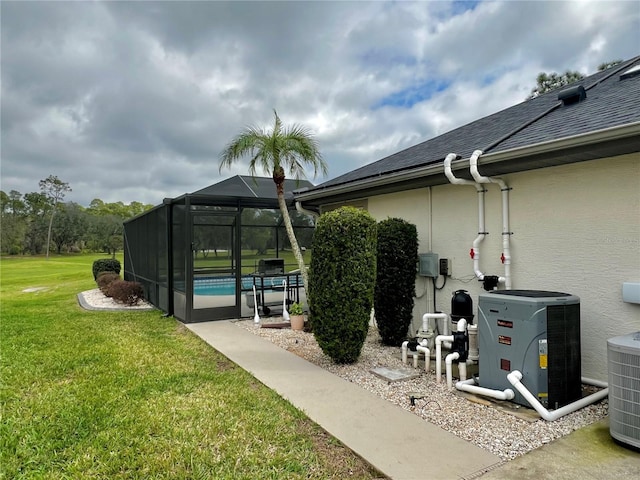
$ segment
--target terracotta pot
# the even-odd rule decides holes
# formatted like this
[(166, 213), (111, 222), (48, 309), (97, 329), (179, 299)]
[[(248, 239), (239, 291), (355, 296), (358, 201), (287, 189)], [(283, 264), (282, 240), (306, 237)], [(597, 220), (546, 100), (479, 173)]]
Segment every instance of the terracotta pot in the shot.
[(304, 326), (304, 315), (290, 315), (290, 321), (292, 330), (303, 330)]

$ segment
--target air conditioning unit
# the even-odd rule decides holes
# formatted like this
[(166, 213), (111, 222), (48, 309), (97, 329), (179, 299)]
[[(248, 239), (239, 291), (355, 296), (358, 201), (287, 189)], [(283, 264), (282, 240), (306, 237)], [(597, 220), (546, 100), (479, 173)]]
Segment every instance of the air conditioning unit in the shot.
[[(480, 386), (497, 390), (514, 389), (505, 376), (510, 372), (518, 369), (523, 375), (522, 382), (545, 408), (556, 409), (581, 398), (580, 301), (578, 297), (567, 293), (533, 290), (502, 290), (480, 294), (478, 305), (479, 379)], [(514, 402), (526, 406), (530, 404), (516, 390)]]
[(640, 449), (640, 331), (631, 334), (607, 339), (608, 372), (610, 435), (616, 440)]

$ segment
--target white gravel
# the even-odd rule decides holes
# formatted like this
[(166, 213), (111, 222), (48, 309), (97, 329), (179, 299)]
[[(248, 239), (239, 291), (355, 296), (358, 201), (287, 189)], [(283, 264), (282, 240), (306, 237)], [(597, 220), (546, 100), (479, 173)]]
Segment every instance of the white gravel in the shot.
[[(478, 399), (457, 390), (447, 388), (445, 378), (440, 384), (436, 384), (434, 372), (427, 374), (423, 367), (413, 370), (411, 356), (408, 365), (402, 364), (400, 348), (382, 346), (375, 326), (370, 327), (368, 336), (358, 361), (351, 365), (337, 365), (321, 351), (312, 334), (288, 329), (256, 328), (251, 320), (241, 320), (236, 322), (238, 326), (246, 329), (303, 358), (396, 404), (429, 422), (434, 424), (497, 455), (504, 460), (510, 460), (605, 417), (608, 412), (607, 399), (551, 422), (541, 419), (534, 410), (510, 403), (491, 401), (487, 399)], [(375, 367), (408, 368), (420, 375), (414, 379), (388, 383), (370, 372)], [(417, 399), (413, 407), (410, 402), (410, 394), (424, 395), (423, 399)], [(586, 387), (591, 394), (595, 387)], [(283, 321), (279, 317), (268, 321)]]
[(129, 306), (116, 302), (113, 298), (107, 297), (98, 288), (83, 292), (78, 295), (78, 301), (85, 309), (94, 310), (121, 310), (125, 309), (140, 310), (148, 310), (156, 308), (153, 305), (143, 300), (139, 301), (138, 305)]

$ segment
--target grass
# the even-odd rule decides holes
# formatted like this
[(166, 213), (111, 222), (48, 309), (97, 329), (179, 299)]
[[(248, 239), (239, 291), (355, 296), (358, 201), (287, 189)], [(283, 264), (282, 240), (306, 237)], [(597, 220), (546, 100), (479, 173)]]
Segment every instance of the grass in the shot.
[[(81, 255), (44, 258), (3, 258), (0, 267), (0, 355), (0, 478), (64, 479), (68, 478), (275, 479), (380, 478), (380, 474), (271, 390), (204, 343), (172, 318), (162, 318), (159, 312), (86, 312), (77, 305), (76, 293), (95, 288), (91, 272), (92, 261), (102, 256)], [(24, 289), (42, 286), (45, 290), (27, 293)]]
[[(211, 251), (205, 259), (200, 251), (194, 260), (194, 268), (231, 267), (231, 260), (226, 251), (219, 253), (217, 257)], [(272, 258), (276, 258), (276, 254), (275, 249), (269, 249), (265, 254), (256, 254), (254, 250), (243, 250), (241, 263), (242, 265), (242, 274), (246, 274), (255, 273), (257, 264), (261, 259)], [(298, 269), (298, 264), (291, 250), (279, 250), (278, 257), (284, 259), (285, 269), (287, 271)], [(306, 267), (310, 264), (311, 254), (311, 250), (306, 250), (303, 255)]]

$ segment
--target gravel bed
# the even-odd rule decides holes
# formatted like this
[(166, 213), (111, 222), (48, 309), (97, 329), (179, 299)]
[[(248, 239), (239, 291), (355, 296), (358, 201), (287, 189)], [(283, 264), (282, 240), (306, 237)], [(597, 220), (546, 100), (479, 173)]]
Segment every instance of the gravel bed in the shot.
[[(585, 426), (600, 420), (608, 415), (608, 403), (605, 399), (552, 422), (543, 421), (533, 410), (508, 403), (515, 412), (509, 412), (507, 408), (501, 408), (500, 403), (481, 399), (479, 403), (470, 400), (468, 394), (447, 388), (443, 368), (443, 382), (437, 385), (433, 371), (427, 375), (423, 367), (413, 370), (411, 356), (408, 365), (402, 364), (400, 348), (387, 347), (381, 344), (376, 327), (371, 326), (359, 360), (353, 365), (337, 365), (321, 351), (312, 334), (288, 329), (256, 328), (251, 320), (238, 320), (236, 324), (313, 363), (333, 373), (370, 391), (431, 423), (439, 426), (449, 432), (493, 453), (504, 460), (510, 460)], [(375, 367), (407, 368), (420, 375), (415, 379), (393, 382), (387, 382), (369, 371)], [(412, 394), (424, 395), (423, 399), (416, 399), (414, 407), (409, 400)], [(281, 322), (282, 318), (272, 318), (267, 321)], [(593, 387), (585, 387), (590, 392), (597, 390)]]
[(144, 300), (140, 300), (137, 305), (128, 306), (117, 302), (113, 299), (104, 295), (98, 287), (96, 289), (85, 291), (78, 294), (78, 301), (83, 308), (90, 310), (105, 310), (109, 311), (130, 310), (150, 310), (156, 308), (152, 305)]

